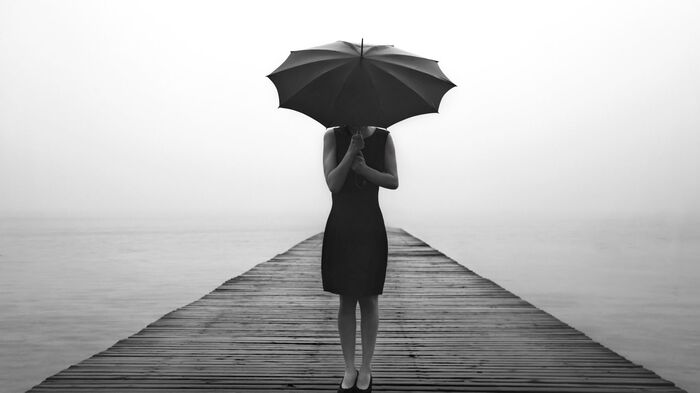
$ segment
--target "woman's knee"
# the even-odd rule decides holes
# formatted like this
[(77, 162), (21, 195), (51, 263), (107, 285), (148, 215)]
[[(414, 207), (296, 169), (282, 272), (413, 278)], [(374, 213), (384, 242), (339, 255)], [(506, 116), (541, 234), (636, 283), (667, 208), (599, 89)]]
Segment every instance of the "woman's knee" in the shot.
[(360, 304), (361, 309), (376, 309), (378, 306), (378, 295), (366, 295), (368, 296), (363, 296), (358, 298), (358, 300)]
[(346, 295), (339, 295), (339, 309), (342, 313), (343, 311), (350, 312), (355, 312), (356, 307), (358, 300), (358, 298), (354, 296)]

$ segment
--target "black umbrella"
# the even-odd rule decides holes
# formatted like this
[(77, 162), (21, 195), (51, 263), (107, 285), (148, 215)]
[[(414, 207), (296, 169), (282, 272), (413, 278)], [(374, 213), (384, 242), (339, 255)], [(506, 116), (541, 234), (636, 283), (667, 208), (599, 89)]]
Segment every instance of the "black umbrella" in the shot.
[(279, 97), (279, 107), (296, 110), (309, 116), (327, 127), (343, 125), (366, 125), (386, 128), (404, 119), (417, 115), (437, 112), (443, 95), (455, 85), (443, 74), (436, 61), (420, 57), (388, 45), (359, 45), (344, 41), (336, 42), (304, 50), (292, 51), (286, 60), (277, 69), (267, 76), (275, 84)]

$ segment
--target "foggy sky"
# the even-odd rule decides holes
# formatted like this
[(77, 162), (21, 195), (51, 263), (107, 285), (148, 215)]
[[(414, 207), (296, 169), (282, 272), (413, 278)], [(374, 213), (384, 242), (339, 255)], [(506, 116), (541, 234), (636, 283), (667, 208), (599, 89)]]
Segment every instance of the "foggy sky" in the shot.
[(291, 51), (341, 40), (390, 45), (436, 60), (456, 86), (444, 96), (439, 113), (413, 117), (389, 128), (395, 143), (400, 184), (397, 190), (380, 189), (380, 202), (389, 226), (408, 216), (496, 214), (528, 214), (579, 215), (621, 213), (700, 214), (700, 37), (698, 2), (391, 2), (276, 2), (78, 1), (72, 2), (0, 1), (0, 214), (4, 215), (221, 214), (244, 217), (301, 217), (324, 220), (332, 204), (322, 170), (322, 126), (304, 115), (279, 107), (276, 89), (265, 76), (282, 63)]

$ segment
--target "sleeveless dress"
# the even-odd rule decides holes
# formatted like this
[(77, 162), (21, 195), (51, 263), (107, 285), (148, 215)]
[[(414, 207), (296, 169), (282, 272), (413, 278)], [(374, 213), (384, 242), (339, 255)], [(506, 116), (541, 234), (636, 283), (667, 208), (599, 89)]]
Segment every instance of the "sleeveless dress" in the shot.
[[(323, 290), (332, 293), (358, 296), (382, 294), (386, 274), (388, 250), (388, 240), (384, 220), (378, 201), (378, 186), (370, 182), (350, 169), (341, 190), (332, 194), (332, 207), (324, 229), (321, 262)], [(372, 135), (364, 139), (363, 155), (367, 165), (381, 172), (385, 171), (384, 155), (386, 142), (389, 130), (376, 128)], [(348, 149), (352, 135), (347, 127), (336, 127), (334, 131), (336, 142), (336, 163), (340, 162)]]

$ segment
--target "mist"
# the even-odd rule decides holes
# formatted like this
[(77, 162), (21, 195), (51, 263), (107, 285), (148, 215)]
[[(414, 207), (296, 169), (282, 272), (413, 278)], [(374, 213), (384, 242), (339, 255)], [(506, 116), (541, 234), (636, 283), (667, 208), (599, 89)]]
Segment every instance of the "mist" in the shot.
[(230, 2), (127, 1), (0, 2), (0, 214), (5, 216), (206, 215), (235, 217), (245, 220), (324, 222), (332, 202), (322, 171), (322, 136), (325, 128), (300, 113), (278, 108), (277, 90), (265, 76), (283, 62), (289, 52), (340, 40), (392, 45), (434, 60), (457, 86), (444, 96), (439, 113), (413, 117), (389, 128), (396, 146), (400, 188), (380, 191), (380, 202), (388, 225), (398, 225), (405, 219), (461, 218), (482, 215), (582, 217), (616, 215), (697, 216), (700, 211), (700, 95), (700, 7), (697, 2), (535, 2), (431, 3), (428, 9), (423, 2), (354, 2), (350, 5), (322, 2), (259, 2), (242, 4)]

